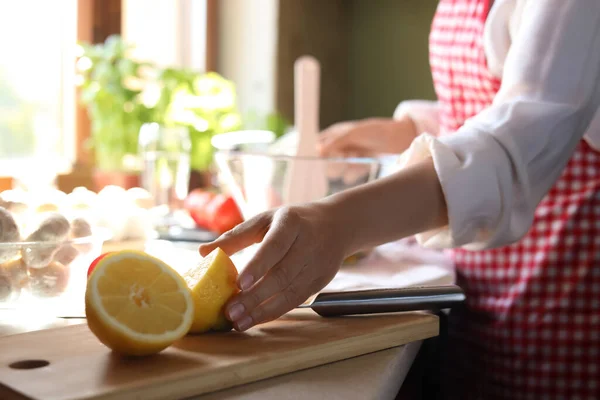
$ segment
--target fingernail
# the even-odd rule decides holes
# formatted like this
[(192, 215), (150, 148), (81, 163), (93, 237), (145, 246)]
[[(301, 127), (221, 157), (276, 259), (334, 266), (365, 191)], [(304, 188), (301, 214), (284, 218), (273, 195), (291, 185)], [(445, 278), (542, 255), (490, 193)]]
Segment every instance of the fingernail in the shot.
[(231, 306), (228, 311), (229, 316), (231, 320), (235, 321), (240, 318), (243, 314), (245, 310), (245, 309), (244, 305), (240, 303), (236, 303)]
[(242, 331), (248, 329), (252, 324), (252, 318), (250, 317), (244, 317), (241, 321), (237, 322), (237, 324), (238, 330)]
[(245, 275), (240, 278), (239, 286), (240, 284), (240, 289), (245, 290), (249, 289), (252, 285), (254, 281), (254, 279), (252, 276), (248, 275)]

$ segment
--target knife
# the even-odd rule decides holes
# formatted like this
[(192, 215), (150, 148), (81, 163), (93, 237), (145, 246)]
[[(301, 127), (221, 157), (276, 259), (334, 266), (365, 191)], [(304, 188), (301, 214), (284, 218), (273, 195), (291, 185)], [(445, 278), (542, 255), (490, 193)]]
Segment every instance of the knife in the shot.
[[(443, 285), (441, 286), (428, 286), (350, 291), (334, 292), (324, 292), (311, 296), (306, 302), (295, 308), (310, 308), (319, 315), (323, 317), (330, 317), (351, 315), (387, 313), (414, 311), (435, 311), (451, 308), (464, 302), (466, 298), (464, 291), (458, 285)], [(85, 318), (85, 314), (79, 315), (75, 314), (61, 316), (58, 318)]]
[(336, 292), (325, 292), (314, 295), (297, 308), (310, 308), (318, 314), (324, 317), (330, 317), (348, 315), (370, 314), (412, 311), (434, 311), (451, 308), (464, 302), (466, 298), (464, 291), (458, 285), (445, 285), (441, 286), (432, 286), (378, 289)]

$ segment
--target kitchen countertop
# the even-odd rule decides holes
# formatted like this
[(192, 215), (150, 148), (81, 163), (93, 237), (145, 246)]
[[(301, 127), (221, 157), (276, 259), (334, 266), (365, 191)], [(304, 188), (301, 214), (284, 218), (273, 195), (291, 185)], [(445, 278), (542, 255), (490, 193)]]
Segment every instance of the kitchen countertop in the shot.
[[(420, 341), (394, 348), (280, 376), (194, 398), (198, 400), (219, 400), (223, 399), (246, 400), (258, 400), (281, 399), (285, 400), (306, 399), (356, 399), (365, 400), (372, 399), (382, 400), (395, 398), (412, 364), (421, 345)], [(31, 324), (31, 320), (20, 318), (14, 311), (0, 310), (0, 337), (44, 329), (48, 329), (75, 324), (85, 323), (85, 319), (73, 318), (69, 319), (51, 318)], [(148, 243), (135, 242), (123, 244), (107, 244), (103, 251), (110, 251), (126, 248), (143, 250), (148, 248)], [(440, 274), (437, 269), (430, 277), (433, 284), (451, 283), (453, 277)], [(367, 269), (375, 272), (372, 278), (382, 279), (390, 270), (375, 267)], [(346, 287), (348, 278), (354, 284), (351, 270), (339, 289)], [(396, 277), (398, 284), (404, 284), (408, 275)], [(194, 246), (187, 244), (180, 247), (190, 249)], [(427, 278), (422, 282), (415, 282), (421, 284), (427, 284)], [(402, 271), (402, 266), (395, 273)], [(408, 284), (413, 283), (410, 278)], [(359, 275), (363, 272), (358, 270)]]
[[(332, 400), (342, 399), (347, 400), (382, 400), (395, 398), (422, 343), (418, 341), (406, 345), (337, 362), (264, 380), (193, 398), (197, 400), (297, 400), (309, 398), (315, 400), (323, 399)], [(44, 329), (49, 329), (84, 323), (83, 319), (74, 319), (49, 318), (34, 324), (20, 317), (16, 312), (8, 310), (0, 310), (0, 337)]]

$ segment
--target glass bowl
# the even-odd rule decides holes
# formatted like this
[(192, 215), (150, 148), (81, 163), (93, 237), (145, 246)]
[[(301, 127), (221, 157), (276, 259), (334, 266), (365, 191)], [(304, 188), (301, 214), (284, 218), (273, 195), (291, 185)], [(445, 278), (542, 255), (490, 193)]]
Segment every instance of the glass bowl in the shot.
[[(386, 175), (395, 167), (397, 156), (387, 156), (379, 158), (335, 158), (301, 157), (285, 155), (274, 155), (257, 152), (222, 151), (215, 152), (215, 162), (218, 168), (218, 180), (223, 183), (236, 201), (244, 218), (248, 219), (264, 211), (292, 203), (287, 197), (287, 187), (292, 168), (308, 168), (322, 172), (325, 176), (326, 186), (326, 191), (323, 195), (328, 196), (375, 180)], [(318, 200), (317, 197), (309, 200)]]
[(72, 313), (80, 314), (84, 307), (84, 300), (87, 277), (87, 271), (91, 262), (101, 254), (104, 242), (110, 238), (109, 231), (102, 229), (96, 229), (91, 236), (57, 242), (20, 242), (0, 243), (0, 309), (14, 309), (38, 312), (45, 315), (62, 316), (68, 316)]
[[(228, 190), (234, 198), (244, 218), (248, 219), (262, 212), (292, 203), (288, 196), (289, 178), (293, 168), (310, 168), (325, 175), (326, 188), (325, 192), (321, 192), (324, 197), (368, 183), (389, 174), (397, 164), (397, 156), (385, 156), (378, 158), (336, 158), (302, 157), (279, 154), (270, 154), (259, 151), (217, 150), (215, 154), (215, 160), (218, 170), (218, 179)], [(354, 265), (370, 254), (370, 249), (353, 255), (344, 261), (344, 265)], [(318, 200), (318, 198), (309, 198), (308, 200)]]

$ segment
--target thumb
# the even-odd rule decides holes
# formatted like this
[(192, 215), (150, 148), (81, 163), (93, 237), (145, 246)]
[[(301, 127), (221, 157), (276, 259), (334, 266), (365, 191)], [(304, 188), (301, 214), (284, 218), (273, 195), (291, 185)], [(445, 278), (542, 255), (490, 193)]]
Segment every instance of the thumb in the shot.
[(245, 248), (261, 241), (267, 231), (272, 219), (272, 213), (268, 212), (257, 216), (247, 221), (241, 223), (212, 242), (201, 244), (199, 247), (200, 256), (204, 257), (217, 248), (221, 248), (227, 255), (231, 255)]

